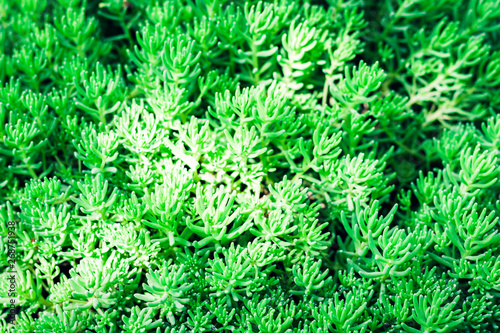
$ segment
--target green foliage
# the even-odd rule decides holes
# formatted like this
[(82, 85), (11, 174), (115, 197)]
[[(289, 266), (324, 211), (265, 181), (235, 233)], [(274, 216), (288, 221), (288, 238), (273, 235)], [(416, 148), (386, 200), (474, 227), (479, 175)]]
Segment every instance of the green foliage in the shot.
[[(498, 1), (404, 0), (309, 1), (143, 0), (0, 0), (0, 257), (0, 332), (97, 332), (101, 333), (234, 332), (306, 333), (311, 332), (497, 332), (500, 324), (500, 163), (500, 7)], [(15, 324), (9, 322), (12, 300), (18, 311)]]

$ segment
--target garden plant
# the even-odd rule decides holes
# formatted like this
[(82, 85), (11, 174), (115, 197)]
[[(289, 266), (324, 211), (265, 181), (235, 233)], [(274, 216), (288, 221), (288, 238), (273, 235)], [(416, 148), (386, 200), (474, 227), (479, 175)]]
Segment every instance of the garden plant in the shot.
[(267, 333), (388, 332), (500, 332), (500, 0), (270, 0), (0, 0), (0, 333), (122, 333), (259, 332)]

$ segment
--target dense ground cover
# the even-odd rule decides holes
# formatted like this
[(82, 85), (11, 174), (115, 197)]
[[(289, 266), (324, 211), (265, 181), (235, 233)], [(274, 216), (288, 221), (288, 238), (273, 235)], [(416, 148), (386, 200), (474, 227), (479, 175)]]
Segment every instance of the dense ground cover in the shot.
[[(9, 332), (363, 332), (497, 332), (500, 321), (499, 157), (500, 153), (500, 1), (492, 0), (293, 1), (153, 0), (1, 0), (0, 5), (0, 243), (0, 332)], [(10, 325), (13, 305), (19, 315)]]

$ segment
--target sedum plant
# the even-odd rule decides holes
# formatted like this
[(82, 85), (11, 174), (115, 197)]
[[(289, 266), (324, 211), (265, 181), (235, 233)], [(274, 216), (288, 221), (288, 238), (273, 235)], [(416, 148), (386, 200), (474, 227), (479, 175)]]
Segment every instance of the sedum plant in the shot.
[(244, 0), (2, 0), (0, 10), (0, 332), (13, 333), (127, 333), (270, 332), (274, 333), (351, 332), (497, 332), (500, 328), (500, 47), (500, 6), (497, 0), (344, 0)]

